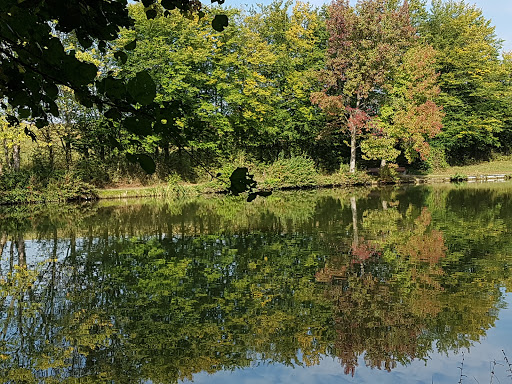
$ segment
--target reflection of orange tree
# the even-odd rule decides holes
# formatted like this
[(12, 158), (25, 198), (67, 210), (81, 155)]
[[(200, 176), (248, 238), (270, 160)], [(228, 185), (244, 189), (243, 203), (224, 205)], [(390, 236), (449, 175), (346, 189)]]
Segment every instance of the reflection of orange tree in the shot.
[(364, 353), (367, 366), (390, 370), (399, 362), (406, 363), (415, 358), (426, 358), (431, 348), (432, 338), (425, 330), (429, 327), (431, 318), (435, 317), (441, 312), (440, 297), (443, 290), (439, 280), (444, 273), (438, 261), (445, 257), (445, 247), (443, 235), (440, 231), (431, 228), (431, 215), (425, 208), (416, 218), (412, 209), (402, 215), (396, 208), (365, 212), (362, 225), (368, 240), (360, 236), (352, 245), (350, 252), (331, 261), (317, 276), (317, 280), (337, 282), (329, 287), (328, 295), (337, 305), (336, 323), (337, 339), (335, 343), (335, 352), (339, 357), (346, 373), (354, 374), (358, 357)]
[[(399, 284), (401, 288), (413, 302), (411, 308), (416, 312), (434, 315), (439, 308), (435, 310), (438, 295), (443, 288), (440, 283), (440, 279), (444, 272), (439, 262), (446, 257), (446, 248), (443, 233), (437, 229), (433, 229), (431, 223), (431, 213), (424, 207), (419, 214), (410, 208), (402, 215), (395, 209), (368, 212), (365, 216), (364, 226), (368, 235), (374, 239), (368, 242), (382, 258), (391, 274), (386, 280)], [(384, 220), (387, 214), (391, 219), (386, 226)]]
[(347, 288), (340, 286), (333, 287), (329, 293), (337, 304), (335, 353), (338, 355), (346, 373), (354, 374), (359, 356), (366, 352), (365, 359), (368, 366), (390, 370), (395, 367), (397, 361), (405, 362), (415, 357), (423, 357), (430, 346), (427, 340), (421, 341), (420, 337), (423, 326), (422, 319), (411, 313), (410, 308), (401, 301), (401, 297), (395, 286), (380, 282), (377, 278), (370, 275), (360, 276), (353, 274), (346, 279)]
[(407, 241), (402, 244), (398, 243), (398, 253), (402, 255), (406, 255), (410, 257), (412, 261), (428, 262), (432, 265), (439, 262), (443, 258), (446, 256), (446, 248), (444, 242), (443, 233), (435, 229), (429, 230), (432, 218), (430, 213), (427, 208), (423, 208), (420, 215), (415, 219), (413, 227), (408, 231), (405, 231)]
[[(406, 363), (415, 358), (426, 359), (434, 345), (438, 351), (445, 352), (468, 348), (483, 335), (494, 324), (502, 301), (500, 287), (510, 279), (507, 257), (502, 253), (503, 245), (489, 246), (491, 240), (504, 233), (503, 229), (481, 233), (482, 243), (486, 245), (485, 252), (481, 251), (482, 244), (474, 244), (475, 231), (466, 230), (468, 225), (474, 227), (478, 223), (470, 221), (463, 227), (457, 220), (453, 226), (448, 220), (439, 223), (450, 232), (444, 233), (434, 227), (430, 211), (426, 208), (419, 210), (411, 207), (404, 211), (397, 207), (386, 208), (392, 204), (383, 204), (383, 210), (373, 210), (365, 212), (349, 252), (341, 253), (330, 261), (317, 275), (317, 281), (332, 282), (326, 294), (336, 306), (336, 331), (335, 352), (340, 358), (346, 373), (354, 373), (359, 357), (364, 354), (366, 365), (390, 370), (398, 363)], [(494, 222), (479, 221), (478, 225), (483, 228), (498, 228)]]

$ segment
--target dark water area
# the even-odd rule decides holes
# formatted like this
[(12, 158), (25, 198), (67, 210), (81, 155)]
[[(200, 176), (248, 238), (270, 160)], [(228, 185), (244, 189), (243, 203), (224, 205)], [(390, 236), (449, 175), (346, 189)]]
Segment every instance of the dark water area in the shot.
[(509, 308), (512, 284), (512, 183), (349, 190), (332, 190), (280, 193), (249, 203), (237, 198), (199, 198), (191, 200), (132, 200), (82, 205), (4, 207), (0, 212), (0, 383), (173, 383), (193, 381), (197, 383), (485, 383), (510, 381), (512, 354), (512, 312)]

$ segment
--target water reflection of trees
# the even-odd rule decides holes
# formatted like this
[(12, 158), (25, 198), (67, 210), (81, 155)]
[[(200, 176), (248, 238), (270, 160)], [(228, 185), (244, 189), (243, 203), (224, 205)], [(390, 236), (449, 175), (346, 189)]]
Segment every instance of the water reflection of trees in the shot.
[[(121, 240), (108, 249), (80, 255), (90, 260), (82, 264), (59, 265), (59, 280), (50, 292), (43, 288), (44, 282), (25, 275), (26, 269), (20, 268), (12, 275), (5, 288), (15, 306), (26, 313), (4, 319), (10, 328), (7, 332), (5, 371), (4, 381), (22, 382), (23, 377), (31, 377), (31, 383), (40, 381), (46, 372), (40, 360), (45, 356), (51, 356), (52, 375), (62, 379), (66, 377), (102, 377), (119, 382), (147, 379), (164, 383), (190, 378), (193, 373), (249, 366), (253, 361), (277, 362), (287, 364), (299, 364), (299, 349), (306, 364), (314, 364), (326, 351), (325, 341), (330, 330), (330, 304), (317, 290), (310, 278), (321, 261), (309, 247), (307, 239), (273, 238), (260, 234), (221, 238), (212, 236), (155, 240)], [(240, 255), (239, 248), (254, 250)], [(21, 369), (12, 372), (12, 364), (17, 364)], [(63, 295), (52, 295), (57, 290), (63, 289)], [(49, 351), (47, 344), (53, 344), (56, 349)], [(46, 308), (38, 307), (42, 302)]]
[[(361, 355), (369, 366), (388, 370), (416, 359), (427, 359), (434, 346), (441, 351), (459, 350), (478, 340), (493, 325), (502, 302), (500, 287), (509, 283), (508, 262), (510, 217), (503, 209), (509, 197), (497, 194), (487, 208), (494, 212), (462, 214), (448, 191), (442, 196), (422, 192), (416, 195), (391, 192), (352, 199), (332, 193), (263, 199), (258, 208), (235, 201), (221, 201), (217, 212), (214, 201), (117, 207), (83, 207), (78, 210), (17, 216), (0, 224), (0, 248), (5, 258), (1, 264), (0, 377), (7, 383), (52, 383), (81, 378), (81, 382), (175, 382), (202, 371), (210, 372), (247, 367), (259, 362), (312, 365), (325, 355), (338, 356), (346, 373), (353, 373)], [(36, 239), (50, 257), (38, 264), (27, 262), (24, 238)], [(485, 198), (483, 194), (455, 194), (465, 204)], [(474, 227), (488, 228), (474, 234)], [(286, 208), (293, 201), (294, 213)], [(476, 236), (480, 243), (470, 241)]]
[[(405, 207), (397, 201), (390, 202), (382, 200), (382, 210), (366, 210), (359, 217), (356, 204), (352, 204), (353, 217), (358, 217), (358, 231), (353, 231), (354, 236), (350, 250), (330, 259), (325, 267), (317, 273), (317, 280), (330, 283), (327, 294), (335, 306), (336, 332), (335, 348), (346, 373), (354, 373), (360, 356), (364, 355), (365, 363), (372, 368), (391, 370), (398, 364), (407, 364), (413, 359), (427, 359), (435, 344), (437, 351), (446, 352), (468, 347), (481, 338), (497, 319), (497, 311), (503, 305), (501, 288), (511, 277), (502, 270), (509, 262), (502, 249), (510, 248), (510, 242), (503, 237), (496, 243), (498, 233), (503, 235), (508, 229), (503, 224), (501, 205), (495, 205), (493, 213), (483, 212), (478, 216), (458, 216), (445, 207), (442, 213), (447, 220), (442, 223), (443, 232), (432, 224), (432, 215), (441, 213), (434, 204), (430, 208), (411, 205)], [(478, 231), (481, 243), (475, 245), (473, 229), (479, 225), (493, 231)], [(470, 204), (475, 195), (460, 196), (462, 204)], [(457, 237), (446, 224), (455, 221)], [(476, 257), (484, 250), (484, 257)], [(481, 199), (485, 196), (481, 194), (475, 198)]]

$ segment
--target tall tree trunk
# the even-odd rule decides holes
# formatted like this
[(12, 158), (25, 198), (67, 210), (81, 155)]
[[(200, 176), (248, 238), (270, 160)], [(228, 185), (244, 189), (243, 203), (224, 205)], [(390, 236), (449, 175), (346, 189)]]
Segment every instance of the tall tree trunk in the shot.
[[(352, 215), (353, 227), (353, 238), (352, 247), (358, 247), (359, 243), (358, 228), (358, 218), (357, 209), (356, 196), (351, 196), (350, 199)], [(363, 276), (365, 271), (364, 270), (364, 260), (360, 260), (360, 270), (361, 276)]]
[(354, 246), (358, 246), (359, 242), (358, 231), (358, 223), (357, 206), (356, 199), (353, 195), (350, 199), (352, 215), (353, 227), (353, 244)]
[(69, 172), (69, 170), (72, 162), (71, 151), (71, 142), (68, 140), (66, 140), (65, 143), (65, 149), (66, 167)]
[[(356, 126), (355, 122), (351, 121), (352, 122), (349, 122), (349, 128), (351, 136), (350, 151), (350, 167), (349, 169), (350, 173), (355, 173), (356, 169), (356, 163), (357, 135), (357, 131), (358, 127)], [(359, 110), (360, 103), (359, 96), (356, 102), (356, 106), (355, 111)], [(348, 121), (352, 120), (352, 116), (351, 115)], [(352, 115), (353, 111), (351, 114)]]
[(0, 238), (0, 260), (2, 257), (2, 253), (3, 255), (4, 248), (7, 243), (7, 236), (4, 232)]
[(10, 155), (9, 157), (9, 149), (7, 145), (7, 139), (3, 139), (3, 144), (5, 159), (5, 164), (8, 169), (12, 167)]
[(355, 173), (356, 169), (356, 144), (357, 146), (356, 137), (356, 128), (357, 127), (354, 126), (350, 127), (351, 138), (350, 151), (350, 167), (349, 169), (350, 173)]
[(73, 229), (70, 235), (70, 256), (72, 261), (75, 262), (76, 260), (76, 234), (75, 229)]
[(10, 279), (12, 276), (12, 274), (14, 270), (14, 240), (12, 237), (11, 239), (9, 253), (9, 271)]
[[(11, 321), (11, 313), (13, 313), (14, 305), (16, 300), (12, 299), (10, 301), (9, 310), (7, 310), (7, 317), (4, 322), (4, 326), (2, 332), (2, 339), (5, 340)], [(12, 279), (14, 271), (14, 242), (11, 238), (9, 254), (9, 266), (8, 279), (9, 283), (13, 283)]]
[[(24, 302), (25, 292), (20, 292), (18, 298), (18, 330), (20, 338), (20, 349), (24, 347), (25, 335), (24, 330), (24, 313), (23, 308), (25, 307)], [(26, 255), (25, 248), (25, 243), (24, 239), (21, 234), (17, 235), (16, 245), (18, 256), (18, 265), (21, 271), (27, 269)]]
[(19, 235), (16, 246), (17, 246), (18, 256), (18, 265), (22, 268), (26, 269), (26, 260), (25, 243), (24, 238)]
[(163, 145), (164, 159), (165, 164), (168, 164), (170, 157), (169, 146), (169, 142), (165, 141)]
[(63, 149), (65, 154), (65, 158), (66, 168), (69, 172), (69, 170), (71, 163), (71, 144), (69, 138), (69, 136), (65, 136), (60, 138), (61, 145)]
[(15, 171), (19, 171), (20, 169), (20, 145), (18, 144), (14, 144), (13, 147), (13, 168)]
[[(54, 167), (54, 156), (53, 145), (48, 145), (48, 151), (49, 165), (52, 170)], [(49, 144), (51, 144), (50, 142)]]

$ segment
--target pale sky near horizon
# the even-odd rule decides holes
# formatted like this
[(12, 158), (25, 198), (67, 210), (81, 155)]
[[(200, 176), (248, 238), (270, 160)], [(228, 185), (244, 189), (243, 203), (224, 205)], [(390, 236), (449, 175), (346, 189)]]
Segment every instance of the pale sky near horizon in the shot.
[[(474, 4), (481, 9), (485, 18), (491, 20), (491, 24), (496, 28), (495, 32), (498, 37), (503, 40), (503, 51), (512, 51), (512, 0), (464, 0), (468, 4)], [(271, 0), (254, 0), (250, 1), (246, 0), (226, 0), (225, 5), (230, 6), (236, 6), (244, 4), (267, 4), (271, 2)], [(312, 5), (320, 6), (326, 3), (330, 3), (330, 0), (309, 0)], [(353, 5), (357, 0), (350, 0)], [(301, 0), (305, 2), (308, 0)]]
[(492, 25), (496, 27), (496, 34), (499, 38), (504, 40), (503, 47), (504, 51), (512, 51), (512, 0), (470, 0), (466, 3), (474, 4), (482, 10), (484, 17), (491, 20)]

